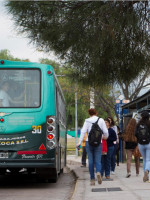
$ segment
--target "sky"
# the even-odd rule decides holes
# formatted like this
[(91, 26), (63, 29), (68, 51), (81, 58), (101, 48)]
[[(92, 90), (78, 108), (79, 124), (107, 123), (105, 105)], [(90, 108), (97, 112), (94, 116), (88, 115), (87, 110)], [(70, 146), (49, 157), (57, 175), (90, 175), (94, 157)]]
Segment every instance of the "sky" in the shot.
[(31, 44), (29, 44), (29, 40), (22, 35), (17, 33), (15, 30), (16, 28), (12, 19), (11, 20), (12, 16), (9, 14), (8, 14), (6, 9), (4, 6), (4, 0), (0, 0), (0, 9), (1, 7), (0, 16), (0, 50), (5, 49), (9, 50), (12, 56), (16, 57), (20, 59), (28, 59), (32, 62), (38, 62), (40, 58), (47, 58), (52, 60), (56, 60), (57, 59), (54, 55), (53, 53), (47, 54), (40, 52)]

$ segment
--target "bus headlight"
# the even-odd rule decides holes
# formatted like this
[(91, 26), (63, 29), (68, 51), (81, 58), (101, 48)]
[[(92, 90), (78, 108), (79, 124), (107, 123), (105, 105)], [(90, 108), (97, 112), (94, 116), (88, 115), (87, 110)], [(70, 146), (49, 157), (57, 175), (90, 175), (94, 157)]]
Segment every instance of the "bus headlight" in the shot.
[(47, 137), (48, 140), (53, 140), (54, 139), (54, 135), (52, 134), (48, 134)]
[(48, 125), (49, 124), (53, 124), (55, 121), (55, 119), (51, 117), (50, 116), (47, 120)]
[(52, 141), (48, 141), (46, 146), (47, 146), (48, 149), (51, 149), (55, 147), (55, 143)]
[(51, 132), (55, 130), (55, 127), (53, 126), (48, 126), (47, 129), (48, 132)]

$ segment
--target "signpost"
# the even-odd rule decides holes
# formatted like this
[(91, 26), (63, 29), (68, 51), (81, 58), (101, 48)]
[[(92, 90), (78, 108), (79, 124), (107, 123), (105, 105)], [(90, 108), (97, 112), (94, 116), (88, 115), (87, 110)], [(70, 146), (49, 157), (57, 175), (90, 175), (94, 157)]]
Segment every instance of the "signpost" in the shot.
[[(119, 117), (119, 121), (121, 133), (123, 130), (123, 114), (124, 114), (128, 113), (128, 109), (124, 110), (123, 111), (122, 113), (122, 106), (127, 103), (129, 103), (129, 100), (125, 100), (123, 95), (121, 95), (120, 94), (119, 99), (116, 100), (116, 115), (117, 113)], [(121, 151), (120, 155), (120, 159), (123, 163), (123, 144), (121, 140), (120, 142), (120, 147)]]

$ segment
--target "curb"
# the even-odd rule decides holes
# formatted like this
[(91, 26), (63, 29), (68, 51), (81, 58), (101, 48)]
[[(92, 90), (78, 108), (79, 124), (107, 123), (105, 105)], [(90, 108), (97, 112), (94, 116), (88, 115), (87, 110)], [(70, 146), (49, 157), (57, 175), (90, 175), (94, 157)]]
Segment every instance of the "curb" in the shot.
[[(80, 172), (78, 170), (79, 166), (80, 168), (81, 162), (74, 161), (70, 160), (67, 160), (67, 164), (70, 165), (70, 166), (66, 166), (70, 169), (70, 171), (73, 175), (75, 177), (75, 181), (76, 181), (73, 193), (70, 199), (71, 200), (82, 200), (83, 198), (83, 196), (85, 192), (85, 179), (81, 176), (85, 174), (81, 174), (85, 172), (81, 171)], [(71, 166), (72, 165), (73, 170), (72, 168), (71, 170)], [(78, 171), (79, 173), (78, 175)]]

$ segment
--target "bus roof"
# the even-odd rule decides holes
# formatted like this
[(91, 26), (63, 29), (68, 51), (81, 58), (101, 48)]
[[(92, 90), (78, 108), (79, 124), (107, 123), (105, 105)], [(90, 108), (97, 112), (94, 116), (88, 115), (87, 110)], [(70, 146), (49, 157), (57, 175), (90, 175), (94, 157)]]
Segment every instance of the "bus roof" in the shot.
[(6, 67), (4, 66), (14, 67), (12, 68), (21, 66), (24, 67), (32, 68), (37, 67), (35, 68), (39, 67), (41, 67), (39, 68), (50, 66), (53, 70), (53, 67), (51, 65), (38, 63), (34, 62), (30, 62), (18, 61), (14, 61), (4, 60), (0, 60), (0, 67)]

